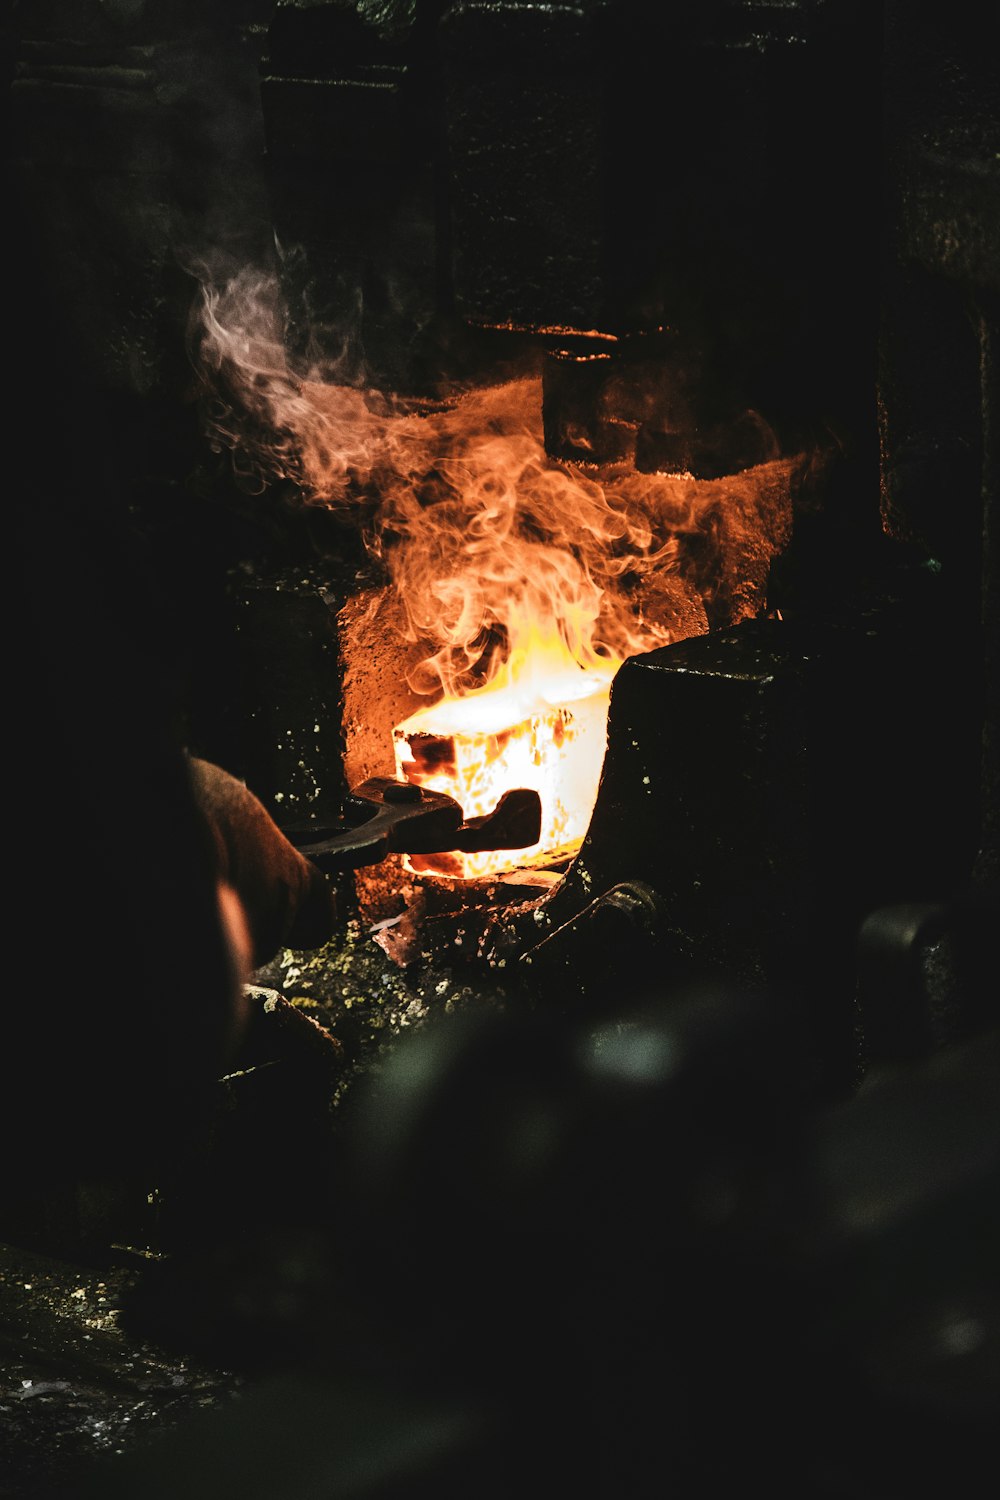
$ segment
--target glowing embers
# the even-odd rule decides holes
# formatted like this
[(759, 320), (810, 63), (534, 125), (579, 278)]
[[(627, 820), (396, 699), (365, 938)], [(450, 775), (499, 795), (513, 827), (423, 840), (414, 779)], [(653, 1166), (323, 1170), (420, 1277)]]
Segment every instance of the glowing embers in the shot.
[(410, 869), (465, 879), (556, 863), (576, 853), (587, 830), (595, 802), (605, 751), (611, 680), (598, 675), (578, 671), (553, 684), (543, 699), (508, 685), (458, 699), (447, 699), (413, 714), (393, 731), (397, 774), (432, 790), (445, 792), (460, 802), (467, 819), (491, 812), (505, 791), (520, 786), (538, 791), (542, 805), (542, 830), (538, 843), (525, 850), (407, 856)]

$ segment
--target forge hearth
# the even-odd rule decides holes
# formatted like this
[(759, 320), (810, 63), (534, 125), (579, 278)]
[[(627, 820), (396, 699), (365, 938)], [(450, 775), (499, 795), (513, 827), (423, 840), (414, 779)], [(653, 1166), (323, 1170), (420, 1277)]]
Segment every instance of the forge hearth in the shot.
[[(620, 662), (654, 644), (704, 633), (711, 618), (731, 625), (764, 610), (769, 564), (787, 541), (806, 466), (800, 454), (706, 481), (689, 474), (643, 473), (631, 465), (583, 468), (550, 459), (542, 446), (541, 390), (525, 381), (511, 420), (509, 394), (477, 393), (442, 424), (407, 415), (380, 417), (345, 438), (372, 445), (367, 470), (385, 494), (363, 504), (370, 560), (357, 572), (321, 560), (293, 575), (235, 577), (233, 595), (241, 632), (254, 655), (255, 701), (246, 703), (240, 734), (256, 784), (265, 783), (281, 822), (298, 834), (335, 816), (346, 791), (374, 777), (397, 776), (458, 799), (467, 818), (482, 818), (517, 787), (537, 790), (542, 802), (543, 841), (518, 853), (414, 857), (391, 865), (400, 887), (394, 895), (389, 866), (349, 878), (348, 907), (369, 921), (398, 914), (401, 886), (422, 874), (457, 877), (474, 905), (484, 876), (537, 872), (536, 886), (556, 882), (576, 854), (590, 821), (604, 763), (609, 697)], [(315, 723), (281, 728), (290, 683), (300, 695), (314, 677)], [(353, 525), (350, 493), (331, 499), (317, 488), (303, 503), (332, 510), (342, 527)], [(299, 437), (303, 453), (314, 440), (308, 414)], [(318, 386), (310, 408), (326, 406), (325, 387)]]
[[(396, 855), (337, 878), (351, 923), (351, 941), (312, 956), (284, 954), (263, 981), (320, 1006), (335, 1036), (356, 1004), (381, 1029), (380, 1003), (388, 1032), (445, 1006), (497, 1001), (601, 1007), (617, 984), (642, 989), (721, 974), (753, 988), (808, 993), (816, 1047), (833, 1086), (858, 1068), (855, 1001), (856, 935), (866, 916), (900, 892), (926, 890), (950, 870), (955, 880), (974, 852), (977, 809), (974, 716), (948, 663), (955, 643), (937, 612), (937, 579), (927, 572), (901, 574), (884, 594), (816, 617), (796, 608), (704, 633), (626, 662), (615, 678), (597, 798), (579, 854), (495, 878), (443, 879)], [(299, 579), (252, 589), (290, 602), (301, 595), (331, 653), (322, 670), (340, 662), (347, 783), (357, 785), (368, 775), (399, 776), (391, 733), (414, 701), (403, 685), (399, 606), (384, 587), (357, 588), (339, 607), (332, 589)], [(303, 660), (302, 608), (288, 607), (284, 629), (267, 634), (277, 681), (286, 649)], [(277, 801), (286, 825), (302, 833), (332, 799)], [(935, 796), (928, 798), (927, 757), (936, 768)]]

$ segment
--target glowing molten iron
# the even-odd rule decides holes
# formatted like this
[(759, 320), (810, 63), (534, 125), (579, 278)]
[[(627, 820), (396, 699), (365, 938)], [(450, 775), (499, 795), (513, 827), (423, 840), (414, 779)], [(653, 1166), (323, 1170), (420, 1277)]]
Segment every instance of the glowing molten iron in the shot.
[(576, 670), (553, 675), (544, 686), (545, 696), (533, 696), (528, 687), (512, 684), (418, 710), (393, 731), (397, 774), (423, 786), (449, 794), (460, 802), (467, 818), (490, 813), (506, 790), (519, 786), (539, 791), (542, 805), (541, 839), (528, 849), (408, 857), (411, 869), (465, 878), (500, 873), (536, 863), (551, 863), (575, 853), (583, 840), (596, 797), (605, 748), (610, 682)]
[[(247, 273), (204, 289), (200, 359), (212, 400), (211, 424), (217, 441), (232, 448), (238, 475), (261, 490), (273, 479), (292, 480), (302, 501), (352, 516), (383, 576), (401, 652), (406, 654), (404, 702), (427, 701), (392, 730), (397, 774), (456, 798), (468, 819), (491, 812), (506, 789), (537, 789), (544, 809), (542, 837), (532, 850), (414, 858), (411, 867), (459, 877), (492, 874), (573, 855), (587, 831), (603, 763), (611, 683), (627, 658), (708, 630), (710, 621), (727, 625), (762, 612), (769, 561), (788, 542), (792, 490), (805, 455), (779, 456), (719, 480), (698, 481), (690, 473), (639, 473), (631, 462), (589, 469), (551, 460), (543, 436), (541, 383), (537, 375), (460, 393), (449, 403), (424, 411), (344, 380), (328, 364), (299, 374), (286, 358), (284, 313), (274, 278)], [(354, 716), (370, 720), (378, 705), (365, 701)], [(668, 401), (658, 420), (672, 422)]]

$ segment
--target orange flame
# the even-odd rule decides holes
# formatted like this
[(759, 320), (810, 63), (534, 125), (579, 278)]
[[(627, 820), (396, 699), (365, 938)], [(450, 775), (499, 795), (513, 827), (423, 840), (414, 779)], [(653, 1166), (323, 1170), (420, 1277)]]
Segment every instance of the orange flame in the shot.
[(769, 559), (787, 542), (796, 458), (779, 458), (725, 479), (699, 482), (689, 474), (640, 473), (624, 465), (592, 472), (550, 459), (543, 448), (541, 382), (535, 377), (464, 392), (439, 409), (420, 411), (376, 392), (339, 384), (318, 368), (304, 376), (293, 373), (285, 351), (281, 305), (274, 283), (246, 272), (222, 289), (206, 289), (201, 326), (200, 362), (228, 384), (233, 402), (213, 412), (214, 432), (264, 484), (276, 476), (292, 477), (307, 503), (354, 510), (372, 555), (380, 560), (403, 605), (407, 640), (427, 646), (409, 686), (433, 701), (395, 728), (396, 765), (400, 773), (457, 797), (468, 818), (490, 811), (506, 788), (530, 785), (542, 794), (543, 839), (530, 851), (456, 857), (434, 866), (467, 876), (509, 869), (579, 847), (598, 791), (611, 683), (626, 658), (709, 629), (706, 604), (720, 603), (730, 622), (761, 611)]

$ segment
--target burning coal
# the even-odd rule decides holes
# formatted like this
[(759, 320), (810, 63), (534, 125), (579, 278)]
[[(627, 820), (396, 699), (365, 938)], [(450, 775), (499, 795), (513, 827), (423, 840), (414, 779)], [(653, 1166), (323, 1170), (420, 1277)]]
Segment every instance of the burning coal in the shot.
[(701, 482), (688, 474), (642, 473), (625, 464), (592, 470), (550, 458), (544, 449), (540, 380), (534, 377), (466, 391), (430, 410), (338, 380), (326, 365), (304, 375), (294, 372), (286, 352), (281, 299), (274, 281), (245, 272), (220, 288), (207, 285), (200, 314), (198, 359), (213, 392), (212, 428), (216, 441), (229, 447), (242, 474), (260, 485), (291, 478), (303, 500), (354, 517), (398, 604), (404, 641), (422, 648), (407, 682), (427, 703), (395, 728), (394, 751), (398, 773), (458, 798), (468, 818), (489, 812), (505, 789), (527, 785), (540, 791), (544, 808), (542, 838), (531, 851), (428, 858), (424, 865), (450, 875), (486, 874), (572, 854), (583, 839), (598, 790), (612, 680), (626, 658), (707, 630), (710, 614), (728, 624), (761, 612), (769, 560), (787, 544), (798, 456), (778, 458), (727, 478)]

